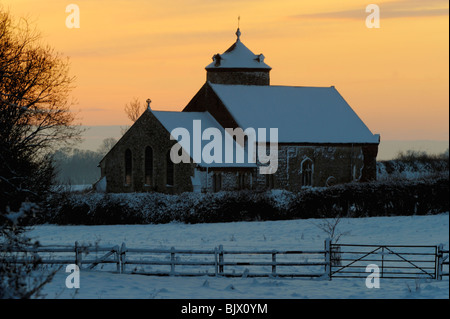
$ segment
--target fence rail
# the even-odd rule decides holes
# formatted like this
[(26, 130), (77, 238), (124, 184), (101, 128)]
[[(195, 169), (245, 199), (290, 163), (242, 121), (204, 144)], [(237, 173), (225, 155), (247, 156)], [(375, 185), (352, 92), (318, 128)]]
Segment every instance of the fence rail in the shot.
[(449, 276), (448, 265), (448, 251), (441, 245), (369, 245), (335, 244), (326, 239), (323, 250), (226, 250), (221, 246), (208, 250), (176, 249), (157, 249), (129, 248), (124, 244), (111, 247), (87, 246), (79, 245), (77, 241), (74, 246), (48, 246), (17, 248), (0, 247), (0, 261), (19, 263), (37, 262), (44, 265), (59, 264), (76, 264), (82, 269), (99, 269), (123, 273), (162, 276), (213, 276), (236, 277), (321, 277), (330, 279), (343, 277), (348, 278), (368, 277), (367, 266), (374, 263), (379, 269), (381, 278), (426, 278), (440, 280)]

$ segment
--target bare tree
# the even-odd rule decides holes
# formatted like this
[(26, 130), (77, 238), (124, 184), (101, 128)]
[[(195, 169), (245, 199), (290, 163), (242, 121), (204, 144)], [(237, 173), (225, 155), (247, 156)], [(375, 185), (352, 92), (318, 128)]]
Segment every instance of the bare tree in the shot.
[[(36, 270), (34, 260), (31, 264), (19, 265), (8, 262), (10, 248), (14, 246), (29, 246), (31, 242), (23, 233), (24, 229), (18, 223), (29, 218), (32, 206), (34, 215), (38, 210), (38, 204), (49, 191), (55, 175), (53, 162), (50, 153), (54, 149), (77, 139), (81, 131), (78, 126), (73, 125), (77, 117), (69, 108), (74, 104), (70, 99), (70, 93), (73, 87), (74, 78), (69, 75), (69, 61), (51, 48), (43, 44), (40, 34), (24, 19), (17, 20), (0, 7), (0, 237), (2, 245), (0, 251), (0, 297), (11, 298), (27, 298), (35, 295), (51, 277), (45, 277), (36, 285), (26, 284), (33, 280), (29, 276), (32, 271)], [(5, 287), (9, 290), (5, 294)]]
[[(70, 109), (74, 102), (70, 100), (70, 92), (73, 88), (74, 78), (69, 75), (69, 61), (47, 45), (43, 45), (39, 33), (32, 28), (25, 19), (16, 20), (12, 18), (10, 14), (0, 9), (0, 160), (3, 164), (0, 169), (0, 179), (3, 183), (0, 192), (4, 194), (6, 190), (33, 193), (31, 187), (27, 187), (36, 170), (51, 172), (48, 154), (59, 145), (78, 139), (80, 132), (80, 126), (73, 125), (77, 116)], [(39, 182), (44, 184), (44, 179)], [(2, 201), (5, 205), (9, 203)]]
[[(326, 218), (322, 217), (319, 223), (312, 223), (317, 227), (324, 232), (333, 244), (337, 244), (342, 236), (345, 236), (349, 234), (349, 232), (341, 232), (338, 227), (341, 221), (341, 216), (339, 213), (333, 218)], [(334, 246), (331, 252), (331, 262), (333, 266), (341, 266), (341, 250), (339, 246)]]
[(110, 137), (103, 140), (102, 144), (100, 145), (97, 151), (101, 156), (105, 156), (114, 146), (117, 142), (118, 141), (114, 138), (112, 138)]
[(127, 105), (126, 103), (124, 110), (130, 120), (134, 123), (141, 116), (145, 109), (145, 105), (141, 104), (141, 103), (138, 98), (133, 98)]
[(336, 244), (340, 239), (343, 236), (345, 236), (349, 234), (349, 232), (341, 232), (338, 227), (341, 221), (341, 215), (339, 214), (332, 218), (322, 218), (319, 223), (313, 223), (314, 225), (324, 232), (331, 241)]
[[(141, 104), (141, 103), (137, 97), (133, 98), (131, 102), (125, 105), (124, 110), (130, 120), (134, 123), (141, 116), (145, 109), (145, 106)], [(121, 127), (121, 132), (123, 136), (126, 132), (127, 132), (130, 127), (131, 126), (123, 126), (125, 127)]]

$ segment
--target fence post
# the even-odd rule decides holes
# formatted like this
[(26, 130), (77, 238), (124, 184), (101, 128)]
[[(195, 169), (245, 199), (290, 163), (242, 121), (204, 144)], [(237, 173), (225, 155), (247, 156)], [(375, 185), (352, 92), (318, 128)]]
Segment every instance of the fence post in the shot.
[(224, 270), (224, 266), (223, 264), (224, 260), (223, 245), (220, 245), (219, 248), (219, 274), (223, 274)]
[(215, 271), (215, 276), (218, 276), (218, 250), (216, 246), (214, 249), (214, 255)]
[(120, 268), (120, 273), (124, 273), (125, 271), (126, 255), (127, 247), (126, 249), (126, 244), (123, 242), (120, 249), (120, 253), (119, 258), (121, 269)]
[(112, 248), (111, 252), (114, 252), (114, 257), (116, 264), (116, 269), (117, 273), (120, 273), (121, 268), (120, 265), (120, 247), (117, 245)]
[(328, 237), (325, 241), (325, 264), (326, 262), (325, 268), (325, 272), (329, 279), (330, 281), (332, 278), (332, 272), (331, 253), (331, 239), (329, 238)]
[(276, 251), (272, 252), (272, 264), (273, 262), (272, 269), (272, 276), (276, 277), (276, 252), (274, 252)]
[(171, 247), (171, 253), (170, 257), (171, 263), (171, 274), (172, 276), (175, 272), (175, 251), (174, 253), (175, 248), (173, 247)]
[(436, 277), (435, 275), (436, 280), (442, 280), (443, 264), (443, 244), (441, 244), (437, 246), (436, 257)]
[(76, 241), (75, 244), (75, 249), (74, 247), (75, 253), (75, 263), (79, 268), (80, 270), (81, 268), (81, 264), (82, 254), (81, 256), (80, 251), (78, 241)]

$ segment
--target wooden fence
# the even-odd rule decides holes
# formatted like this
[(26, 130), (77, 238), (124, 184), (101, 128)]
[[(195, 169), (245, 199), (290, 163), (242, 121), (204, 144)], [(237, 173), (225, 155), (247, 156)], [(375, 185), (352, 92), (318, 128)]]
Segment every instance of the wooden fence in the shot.
[(80, 245), (76, 242), (74, 246), (46, 246), (15, 249), (7, 249), (3, 247), (0, 251), (0, 264), (3, 260), (16, 263), (38, 262), (44, 265), (63, 264), (76, 264), (82, 269), (98, 269), (122, 273), (162, 276), (213, 276), (236, 277), (321, 277), (329, 279), (343, 277), (367, 277), (369, 273), (364, 270), (369, 263), (379, 265), (381, 278), (427, 278), (441, 280), (449, 275), (448, 266), (448, 252), (442, 245), (432, 246), (366, 245), (334, 244), (327, 238), (323, 250), (226, 250), (222, 245), (210, 250), (170, 249), (155, 249), (127, 248), (124, 242), (121, 246), (105, 247)]
[[(278, 277), (319, 277), (325, 275), (324, 269), (327, 264), (324, 259), (325, 251), (291, 251), (269, 250), (265, 251), (245, 250), (225, 250), (222, 245), (212, 250), (180, 250), (173, 248), (169, 250), (161, 249), (135, 249), (127, 248), (123, 245), (120, 252), (121, 272), (128, 272), (149, 275), (199, 276), (206, 275), (233, 277), (265, 277), (269, 276)], [(149, 270), (139, 266), (152, 266)], [(166, 269), (157, 266), (166, 266)]]

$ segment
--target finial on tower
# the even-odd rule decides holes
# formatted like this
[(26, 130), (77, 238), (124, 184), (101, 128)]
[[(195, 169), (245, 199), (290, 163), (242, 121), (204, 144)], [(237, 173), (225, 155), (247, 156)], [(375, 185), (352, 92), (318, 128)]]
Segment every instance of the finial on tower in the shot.
[(238, 28), (236, 33), (237, 37), (237, 41), (240, 41), (241, 32), (240, 31), (240, 16), (238, 16)]

